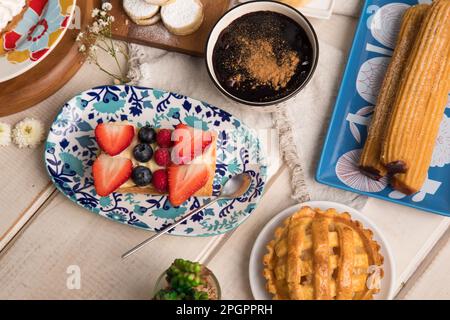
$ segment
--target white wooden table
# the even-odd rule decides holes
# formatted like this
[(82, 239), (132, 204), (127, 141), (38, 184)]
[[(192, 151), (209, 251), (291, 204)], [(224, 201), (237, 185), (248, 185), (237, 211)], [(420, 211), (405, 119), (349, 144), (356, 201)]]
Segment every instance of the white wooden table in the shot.
[[(248, 261), (253, 242), (261, 229), (269, 219), (284, 209), (296, 203), (290, 198), (289, 174), (285, 164), (275, 169), (261, 202), (249, 219), (235, 231), (225, 235), (209, 238), (184, 238), (167, 236), (123, 262), (119, 256), (132, 246), (148, 237), (150, 233), (119, 224), (85, 211), (68, 200), (51, 185), (45, 171), (43, 160), (43, 147), (33, 150), (20, 150), (14, 147), (0, 148), (0, 299), (150, 299), (157, 278), (174, 258), (180, 257), (204, 262), (215, 272), (221, 284), (224, 299), (252, 299), (248, 278)], [(371, 198), (362, 212), (373, 220), (383, 232), (392, 246), (396, 261), (398, 298), (412, 298), (441, 299), (450, 298), (450, 276), (447, 271), (450, 259), (450, 219)], [(26, 117), (35, 117), (44, 121), (48, 127), (61, 105), (77, 92), (111, 81), (92, 66), (86, 64), (75, 77), (56, 94), (33, 108), (18, 114), (0, 119), (12, 124)], [(328, 21), (312, 21), (321, 40), (348, 50), (357, 19), (335, 15)], [(81, 289), (71, 289), (67, 288), (67, 280), (72, 266), (79, 267), (81, 272)]]

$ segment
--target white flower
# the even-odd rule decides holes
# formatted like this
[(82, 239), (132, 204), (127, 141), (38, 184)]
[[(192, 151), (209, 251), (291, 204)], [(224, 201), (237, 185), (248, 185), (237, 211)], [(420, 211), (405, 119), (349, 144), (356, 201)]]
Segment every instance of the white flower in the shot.
[(93, 34), (97, 34), (101, 31), (99, 23), (96, 21), (94, 21), (92, 25), (89, 29)]
[(114, 16), (109, 16), (108, 19), (109, 22), (114, 22), (115, 20)]
[(11, 142), (11, 127), (9, 124), (3, 123), (0, 122), (0, 146), (9, 146)]
[(26, 118), (15, 125), (14, 130), (13, 128), (12, 134), (13, 142), (20, 148), (31, 147), (35, 147), (41, 143), (44, 137), (44, 128), (43, 124), (39, 121), (32, 118)]
[(83, 39), (84, 35), (84, 34), (85, 33), (81, 32), (77, 35), (76, 40), (78, 42), (79, 42)]
[(106, 11), (110, 11), (112, 8), (112, 4), (108, 2), (104, 2), (106, 3), (103, 3), (102, 8), (102, 10)]
[(84, 44), (79, 47), (79, 52), (85, 52), (86, 51), (86, 47)]
[(95, 54), (95, 52), (97, 52), (98, 47), (96, 45), (92, 45), (91, 47), (90, 45), (89, 51), (90, 49), (90, 53)]
[(95, 8), (92, 12), (92, 16), (93, 18), (97, 16), (99, 14), (100, 10), (97, 8)]
[(101, 11), (100, 14), (102, 17), (106, 16), (107, 12), (105, 11)]

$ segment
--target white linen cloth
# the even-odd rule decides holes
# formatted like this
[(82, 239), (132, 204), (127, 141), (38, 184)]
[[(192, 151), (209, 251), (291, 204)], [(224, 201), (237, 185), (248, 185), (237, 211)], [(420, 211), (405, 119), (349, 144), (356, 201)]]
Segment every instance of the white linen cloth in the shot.
[[(291, 170), (293, 198), (301, 202), (308, 200), (326, 200), (344, 203), (359, 209), (365, 205), (366, 198), (353, 193), (347, 192), (320, 184), (315, 181), (315, 172), (322, 149), (323, 139), (335, 101), (346, 59), (346, 53), (324, 41), (321, 41), (319, 33), (320, 51), (319, 63), (314, 76), (306, 88), (295, 97), (286, 102), (279, 110), (273, 113), (258, 112), (235, 102), (227, 98), (218, 91), (210, 79), (203, 59), (192, 57), (186, 55), (133, 44), (130, 45), (129, 77), (133, 84), (173, 91), (208, 102), (229, 112), (254, 129), (263, 129), (274, 128), (278, 129), (280, 148), (284, 161)], [(342, 15), (341, 19), (348, 19), (353, 22), (358, 15), (362, 1), (354, 0), (337, 0), (334, 12)], [(315, 22), (322, 25), (328, 21)]]

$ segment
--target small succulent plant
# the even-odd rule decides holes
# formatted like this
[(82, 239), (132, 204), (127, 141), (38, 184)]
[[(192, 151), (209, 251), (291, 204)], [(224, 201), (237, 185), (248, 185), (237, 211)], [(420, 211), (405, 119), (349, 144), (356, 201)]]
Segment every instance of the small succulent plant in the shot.
[(207, 292), (197, 290), (197, 287), (205, 284), (201, 277), (202, 267), (200, 263), (181, 259), (176, 259), (168, 269), (166, 272), (166, 279), (170, 287), (161, 290), (157, 292), (154, 298), (156, 300), (210, 300)]

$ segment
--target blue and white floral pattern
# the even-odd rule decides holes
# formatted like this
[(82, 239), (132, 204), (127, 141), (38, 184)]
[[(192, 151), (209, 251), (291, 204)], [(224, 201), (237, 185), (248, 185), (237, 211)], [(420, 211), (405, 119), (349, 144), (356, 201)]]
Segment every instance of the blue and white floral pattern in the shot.
[(156, 127), (171, 127), (180, 123), (191, 125), (200, 123), (204, 130), (213, 130), (217, 132), (217, 165), (214, 183), (214, 193), (218, 192), (227, 179), (238, 173), (247, 172), (252, 176), (251, 186), (247, 193), (241, 197), (233, 200), (223, 200), (190, 218), (187, 222), (172, 230), (170, 234), (194, 236), (211, 236), (227, 232), (235, 228), (251, 214), (262, 194), (266, 179), (266, 167), (256, 133), (225, 111), (200, 101), (178, 94), (153, 89), (130, 86), (102, 86), (83, 92), (65, 104), (53, 123), (46, 143), (45, 162), (48, 173), (59, 190), (69, 198), (81, 206), (95, 213), (122, 223), (150, 230), (157, 231), (171, 224), (180, 216), (202, 205), (208, 199), (193, 197), (177, 208), (172, 207), (166, 196), (151, 196), (147, 195), (114, 193), (107, 197), (98, 196), (93, 185), (91, 167), (99, 151), (94, 135), (94, 129), (98, 123), (114, 121), (127, 121), (139, 127), (149, 124)]

